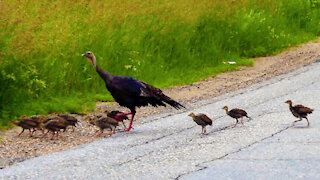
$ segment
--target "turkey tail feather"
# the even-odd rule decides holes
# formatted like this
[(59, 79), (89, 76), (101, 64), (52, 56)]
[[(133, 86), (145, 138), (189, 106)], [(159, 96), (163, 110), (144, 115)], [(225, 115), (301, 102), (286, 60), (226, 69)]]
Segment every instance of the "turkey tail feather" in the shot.
[(157, 103), (159, 105), (164, 105), (161, 102), (162, 101), (163, 101), (167, 103), (171, 106), (175, 108), (176, 109), (185, 108), (187, 107), (185, 107), (176, 101), (167, 96), (163, 93), (161, 89), (156, 88), (148, 84), (141, 81), (138, 81), (141, 83), (142, 87), (141, 87), (143, 92), (146, 94), (147, 94), (160, 101), (160, 102)]
[(169, 97), (164, 95), (165, 97), (164, 96), (163, 101), (167, 103), (176, 109), (178, 109), (185, 108), (185, 109), (187, 108), (178, 102), (174, 100)]

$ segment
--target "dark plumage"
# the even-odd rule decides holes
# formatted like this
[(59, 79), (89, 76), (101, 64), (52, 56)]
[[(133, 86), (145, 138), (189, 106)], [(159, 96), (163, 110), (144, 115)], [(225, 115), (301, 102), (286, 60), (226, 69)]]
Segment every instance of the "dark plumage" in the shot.
[(31, 116), (30, 119), (34, 120), (40, 123), (38, 128), (37, 129), (41, 130), (43, 135), (44, 133), (44, 129), (41, 125), (43, 121), (47, 118), (45, 115), (33, 115), (35, 116)]
[[(106, 110), (105, 112), (109, 118), (110, 117), (115, 118), (116, 115), (118, 114), (122, 114), (123, 112), (115, 110), (115, 111), (108, 112), (110, 111)], [(124, 120), (128, 120), (128, 116), (123, 116), (119, 119)]]
[(190, 113), (188, 116), (192, 117), (195, 122), (199, 125), (202, 126), (202, 130), (201, 134), (205, 134), (206, 132), (206, 126), (209, 125), (211, 126), (212, 124), (212, 120), (206, 115), (202, 113), (197, 114), (195, 115), (194, 113)]
[(61, 129), (64, 130), (67, 128), (68, 124), (66, 120), (65, 119), (58, 116), (49, 116), (43, 123), (43, 127), (48, 130), (46, 133), (44, 133), (42, 137), (45, 137), (50, 130), (52, 132), (51, 141), (54, 137), (56, 133), (58, 139), (59, 133), (59, 132)]
[(66, 120), (67, 121), (67, 125), (70, 126), (72, 126), (73, 131), (75, 130), (73, 129), (77, 126), (76, 125), (78, 122), (77, 118), (76, 118), (73, 116), (66, 114), (59, 114), (58, 116)]
[(243, 119), (242, 119), (243, 117), (247, 117), (247, 118), (251, 119), (251, 118), (247, 116), (247, 112), (241, 109), (236, 108), (232, 109), (229, 111), (228, 112), (228, 108), (229, 107), (225, 106), (221, 109), (223, 109), (227, 112), (225, 113), (231, 117), (236, 119), (236, 122), (233, 127), (235, 127), (238, 123), (238, 119), (241, 118), (241, 123), (243, 124)]
[(41, 122), (44, 126), (44, 124), (51, 120), (55, 120), (57, 118), (58, 114), (59, 113), (54, 113), (47, 115), (44, 119), (43, 118)]
[(45, 118), (46, 120), (46, 116), (44, 115), (33, 115), (35, 116), (31, 116), (30, 119), (40, 122), (42, 122)]
[(96, 69), (97, 72), (104, 81), (108, 90), (119, 105), (129, 108), (131, 112), (127, 113), (117, 114), (115, 118), (118, 119), (122, 116), (132, 115), (130, 122), (129, 128), (124, 131), (130, 131), (132, 127), (134, 116), (136, 112), (136, 107), (146, 106), (150, 104), (150, 105), (155, 106), (166, 106), (165, 103), (166, 103), (177, 109), (184, 108), (184, 106), (165, 95), (161, 90), (150, 85), (146, 83), (135, 79), (131, 77), (126, 77), (116, 76), (109, 73), (100, 68), (96, 63), (96, 59), (93, 53), (89, 52), (84, 53), (86, 54), (82, 54), (82, 56), (86, 56)]
[(294, 116), (300, 119), (293, 122), (294, 123), (295, 123), (302, 120), (302, 118), (305, 118), (307, 120), (308, 126), (310, 126), (310, 122), (308, 120), (307, 115), (312, 113), (313, 111), (313, 109), (306, 107), (302, 105), (298, 105), (292, 106), (292, 102), (291, 100), (287, 100), (285, 103), (289, 104), (289, 108), (293, 115)]
[(98, 132), (100, 129), (100, 133), (96, 136), (100, 136), (103, 133), (104, 129), (108, 128), (112, 131), (110, 131), (110, 136), (112, 136), (115, 131), (115, 130), (118, 125), (118, 120), (115, 119), (107, 116), (102, 116), (98, 118), (97, 116), (90, 116), (88, 117), (89, 123), (98, 127), (99, 127), (99, 130), (95, 132)]
[(124, 127), (125, 130), (126, 128), (124, 121), (125, 120), (129, 120), (128, 116), (120, 116), (117, 120), (116, 117), (118, 114), (123, 114), (123, 112), (119, 111), (115, 110), (117, 111), (113, 111), (109, 112), (107, 109), (105, 112), (107, 115), (107, 116), (115, 119), (122, 123)]
[(24, 116), (25, 117), (22, 117), (20, 121), (16, 122), (15, 121), (11, 121), (11, 123), (21, 127), (22, 129), (22, 131), (17, 135), (19, 136), (23, 133), (25, 129), (28, 129), (29, 131), (29, 136), (32, 137), (34, 132), (38, 129), (42, 129), (40, 127), (40, 121), (39, 123), (38, 119), (34, 118), (28, 118)]

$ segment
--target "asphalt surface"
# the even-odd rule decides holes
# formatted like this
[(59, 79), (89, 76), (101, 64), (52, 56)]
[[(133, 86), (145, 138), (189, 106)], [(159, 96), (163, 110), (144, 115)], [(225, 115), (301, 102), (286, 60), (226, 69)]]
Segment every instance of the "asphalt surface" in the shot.
[[(320, 179), (320, 117), (318, 109), (319, 105), (320, 83), (320, 63), (314, 63), (291, 73), (271, 79), (247, 88), (194, 104), (185, 111), (174, 111), (149, 117), (147, 123), (135, 127), (130, 133), (118, 133), (111, 137), (96, 141), (71, 150), (51, 154), (30, 159), (0, 170), (0, 179)], [(293, 104), (301, 104), (316, 109), (309, 117), (311, 125), (308, 129), (305, 119), (293, 126), (292, 122), (296, 120), (289, 111), (288, 105), (283, 102), (289, 99), (293, 100)], [(225, 111), (221, 109), (224, 105), (245, 109), (252, 120), (245, 120), (243, 125), (232, 128), (235, 120), (225, 115)], [(200, 135), (201, 127), (197, 126), (187, 114), (191, 112), (205, 113), (213, 119), (213, 125), (207, 127), (207, 135)]]

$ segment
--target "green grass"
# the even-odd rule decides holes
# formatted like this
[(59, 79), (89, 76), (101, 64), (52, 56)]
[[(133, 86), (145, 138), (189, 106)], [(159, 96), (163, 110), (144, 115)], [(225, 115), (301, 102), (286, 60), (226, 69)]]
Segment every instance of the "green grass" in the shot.
[(112, 100), (106, 89), (104, 84), (91, 65), (81, 54), (88, 50), (95, 53), (99, 65), (113, 74), (132, 76), (161, 88), (190, 83), (204, 79), (222, 72), (237, 69), (237, 66), (221, 63), (228, 60), (236, 61), (238, 65), (252, 65), (251, 57), (273, 54), (291, 46), (314, 39), (320, 34), (320, 6), (317, 0), (242, 0), (238, 1), (206, 0), (202, 1), (190, 0), (171, 0), (149, 1), (141, 0), (109, 1), (103, 0), (70, 2), (66, 0), (56, 1), (26, 0), (20, 1), (12, 0), (0, 2), (0, 127), (7, 127), (10, 120), (18, 118), (22, 115), (43, 114), (54, 112), (80, 112), (92, 110), (96, 100)]

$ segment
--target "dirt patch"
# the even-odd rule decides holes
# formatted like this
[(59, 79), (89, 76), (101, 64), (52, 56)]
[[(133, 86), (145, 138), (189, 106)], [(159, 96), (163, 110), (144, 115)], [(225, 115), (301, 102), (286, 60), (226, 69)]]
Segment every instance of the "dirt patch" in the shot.
[[(205, 80), (188, 85), (165, 89), (163, 90), (165, 94), (185, 105), (201, 100), (207, 99), (257, 83), (278, 75), (287, 73), (316, 61), (320, 58), (320, 41), (306, 44), (299, 47), (292, 48), (280, 54), (274, 56), (262, 57), (254, 59), (255, 63), (254, 67), (241, 67), (240, 70), (221, 74), (213, 78), (209, 78)], [(91, 142), (97, 139), (94, 135), (96, 128), (91, 126), (79, 115), (75, 115), (79, 120), (79, 124), (74, 132), (68, 131), (60, 138), (56, 140), (49, 140), (49, 136), (45, 138), (39, 138), (40, 133), (30, 139), (27, 132), (20, 137), (16, 135), (22, 130), (18, 127), (9, 130), (0, 132), (0, 136), (3, 140), (0, 143), (0, 168), (4, 167), (31, 157), (69, 149), (77, 146)], [(167, 111), (171, 107), (149, 107), (138, 108), (136, 116), (137, 120), (134, 122), (134, 126), (144, 123), (140, 118), (150, 115)], [(103, 102), (98, 102), (95, 112), (100, 112), (106, 109), (111, 110), (129, 111), (126, 108), (120, 107), (117, 103)]]

